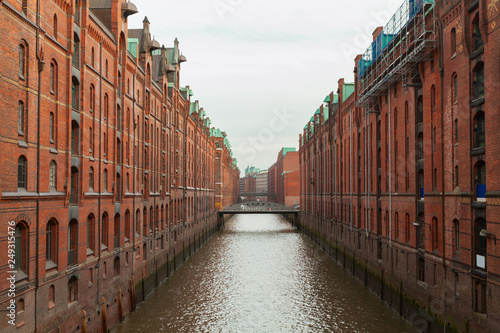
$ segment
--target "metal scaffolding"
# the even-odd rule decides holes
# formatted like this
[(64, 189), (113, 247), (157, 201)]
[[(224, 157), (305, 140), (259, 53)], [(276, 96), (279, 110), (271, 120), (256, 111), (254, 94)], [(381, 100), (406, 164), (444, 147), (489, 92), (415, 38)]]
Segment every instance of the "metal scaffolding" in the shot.
[(404, 0), (404, 2), (389, 21), (374, 41), (362, 56), (358, 63), (358, 106), (369, 106), (375, 104), (376, 98), (382, 94), (393, 82), (402, 81), (405, 88), (412, 83), (419, 73), (419, 63), (431, 57), (431, 52), (436, 46), (436, 31), (435, 0)]

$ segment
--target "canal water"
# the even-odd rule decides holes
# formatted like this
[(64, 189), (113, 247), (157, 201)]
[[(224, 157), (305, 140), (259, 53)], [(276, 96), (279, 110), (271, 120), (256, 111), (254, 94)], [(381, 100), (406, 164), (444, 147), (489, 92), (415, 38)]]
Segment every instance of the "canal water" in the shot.
[(140, 304), (135, 311), (112, 331), (117, 332), (309, 332), (416, 332), (411, 326), (318, 248), (315, 244), (289, 224), (283, 217), (276, 215), (236, 215), (179, 269)]

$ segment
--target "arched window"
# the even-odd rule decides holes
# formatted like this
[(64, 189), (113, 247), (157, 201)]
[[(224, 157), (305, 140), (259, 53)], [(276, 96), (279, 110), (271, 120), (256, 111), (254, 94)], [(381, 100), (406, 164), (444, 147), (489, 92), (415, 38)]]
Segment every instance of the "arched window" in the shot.
[(395, 219), (394, 223), (395, 229), (395, 239), (399, 239), (399, 216), (398, 212), (395, 212)]
[(80, 56), (79, 58), (80, 50), (80, 41), (78, 36), (75, 32), (73, 39), (74, 38), (73, 42), (73, 46), (72, 63), (74, 67), (79, 68), (80, 66)]
[(120, 275), (120, 259), (117, 255), (117, 257), (115, 257), (114, 262), (114, 275), (115, 277)]
[(436, 89), (435, 85), (432, 85), (431, 90), (431, 111), (434, 112), (436, 111)]
[(106, 124), (108, 123), (109, 109), (109, 99), (107, 94), (105, 92), (104, 99), (104, 120)]
[(55, 307), (55, 289), (54, 285), (52, 285), (49, 287), (48, 300), (49, 304), (48, 305), (49, 310)]
[(70, 198), (70, 204), (76, 204), (78, 201), (78, 185), (79, 183), (78, 170), (76, 167), (72, 167), (71, 170), (71, 179)]
[(57, 224), (56, 220), (52, 219), (47, 223), (46, 236), (46, 269), (51, 269), (57, 265), (58, 243), (58, 233)]
[(21, 101), (19, 101), (18, 104), (18, 133), (20, 136), (24, 136), (25, 132), (25, 112), (24, 103)]
[(57, 81), (57, 73), (56, 66), (54, 62), (51, 62), (50, 65), (50, 92), (51, 94), (55, 94)]
[(131, 239), (130, 231), (131, 227), (130, 223), (131, 223), (130, 219), (130, 215), (131, 215), (129, 210), (126, 210), (125, 215), (125, 242), (129, 241), (130, 237)]
[(119, 248), (120, 246), (120, 214), (116, 214), (114, 218), (114, 248)]
[(92, 111), (95, 110), (95, 88), (93, 84), (91, 84), (90, 87), (90, 101), (89, 106), (90, 108), (90, 112), (94, 112)]
[(25, 45), (24, 44), (20, 44), (19, 47), (19, 77), (24, 80), (26, 77), (26, 54), (27, 54)]
[(109, 225), (108, 216), (106, 212), (105, 212), (102, 217), (101, 239), (101, 247), (102, 249), (106, 249), (108, 248), (109, 230), (108, 231)]
[(15, 230), (15, 268), (18, 272), (18, 275), (16, 277), (16, 282), (28, 277), (28, 229), (27, 225), (23, 220), (16, 225)]
[(473, 45), (473, 51), (477, 51), (483, 48), (483, 42), (480, 28), (479, 13), (478, 15), (477, 13), (472, 22), (472, 28), (471, 26)]
[(450, 42), (451, 46), (451, 53), (452, 57), (456, 55), (456, 29), (454, 28), (452, 28), (451, 33), (451, 38)]
[(72, 108), (77, 111), (79, 111), (79, 107), (80, 103), (79, 102), (79, 93), (80, 91), (79, 86), (79, 82), (77, 78), (76, 77), (72, 77), (72, 89), (71, 93), (72, 99)]
[(419, 96), (417, 100), (417, 104), (416, 108), (417, 114), (417, 124), (423, 123), (423, 97), (421, 96)]
[(140, 209), (138, 209), (136, 210), (135, 223), (135, 230), (136, 236), (139, 236), (140, 234)]
[(485, 94), (484, 77), (484, 64), (481, 62), (475, 66), (473, 73), (473, 98), (476, 99), (483, 98)]
[(18, 186), (17, 184), (18, 189), (23, 189), (27, 190), (27, 161), (26, 157), (22, 155), (22, 156), (19, 157), (18, 162)]
[(87, 254), (93, 254), (95, 250), (95, 218), (93, 214), (89, 214), (88, 218), (87, 219)]
[(78, 261), (78, 222), (76, 219), (72, 219), (74, 220), (71, 220), (68, 226), (68, 266), (76, 265)]
[(54, 143), (55, 141), (55, 121), (55, 117), (53, 112), (50, 112), (49, 117), (49, 139), (50, 143)]
[(78, 279), (76, 276), (72, 276), (68, 282), (68, 303), (72, 303), (77, 301), (78, 299)]
[(420, 160), (424, 158), (424, 148), (423, 133), (419, 133), (418, 136), (417, 141), (418, 139), (418, 152), (417, 159)]
[(126, 176), (126, 192), (129, 193), (129, 173), (127, 173)]
[(105, 77), (108, 78), (108, 61), (106, 58), (105, 63)]
[(453, 73), (452, 78), (452, 104), (456, 104), (458, 101), (458, 77), (456, 73)]
[(54, 190), (56, 189), (57, 171), (57, 166), (55, 161), (54, 160), (50, 162), (49, 171), (49, 188)]
[(485, 127), (484, 112), (478, 112), (474, 118), (474, 128), (473, 133), (474, 141), (473, 139), (474, 144), (474, 148), (484, 148), (485, 146)]
[(58, 23), (57, 16), (58, 15), (54, 14), (53, 19), (53, 35), (56, 40), (57, 40), (58, 34)]
[(486, 169), (485, 162), (483, 161), (478, 161), (475, 167), (475, 175), (476, 193), (476, 197), (477, 201), (484, 202), (486, 201), (486, 196), (485, 198), (486, 190)]
[(94, 171), (93, 167), (90, 167), (89, 170), (89, 192), (94, 192)]

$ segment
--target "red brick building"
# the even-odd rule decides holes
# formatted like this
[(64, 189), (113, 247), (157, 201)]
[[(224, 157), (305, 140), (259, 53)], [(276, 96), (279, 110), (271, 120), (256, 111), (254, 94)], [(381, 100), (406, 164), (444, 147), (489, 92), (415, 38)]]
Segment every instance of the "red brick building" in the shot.
[[(0, 246), (3, 263), (0, 269), (0, 306), (5, 309), (12, 299), (16, 306), (15, 326), (0, 320), (0, 330), (27, 332), (60, 330), (65, 332), (83, 329), (104, 332), (134, 308), (136, 304), (198, 247), (216, 227), (215, 203), (217, 197), (224, 196), (223, 206), (237, 201), (237, 168), (228, 151), (216, 152), (216, 143), (210, 132), (210, 122), (196, 101), (191, 101), (192, 89), (180, 85), (180, 68), (186, 58), (180, 53), (177, 39), (169, 49), (151, 39), (150, 24), (145, 17), (142, 29), (128, 29), (127, 17), (138, 12), (133, 3), (115, 0), (95, 1), (42, 1), (38, 22), (35, 1), (1, 1), (0, 22), (3, 63), (0, 73), (1, 108), (0, 143), (0, 217), (6, 227), (0, 231)], [(8, 267), (9, 230), (14, 236), (16, 282), (15, 297), (9, 296)], [(216, 187), (217, 158), (224, 161), (227, 170), (221, 187)], [(7, 228), (7, 221), (13, 221), (12, 231)]]
[(267, 201), (270, 202), (276, 202), (276, 195), (277, 197), (276, 190), (276, 163), (275, 163), (270, 167), (268, 169), (268, 197)]
[(354, 85), (340, 80), (335, 94), (331, 93), (305, 127), (300, 139), (301, 200), (302, 222), (309, 231), (319, 232), (318, 242), (329, 245), (332, 253), (373, 289), (422, 330), (441, 322), (459, 331), (496, 331), (500, 323), (500, 305), (497, 300), (500, 293), (500, 253), (496, 246), (496, 238), (500, 233), (499, 164), (500, 136), (496, 130), (500, 124), (500, 62), (500, 6), (498, 1), (432, 1), (406, 0), (387, 26), (375, 30), (373, 42), (365, 54), (356, 57)]
[(295, 148), (282, 148), (278, 155), (275, 165), (275, 182), (276, 202), (289, 207), (299, 204), (300, 186), (299, 158), (299, 154)]

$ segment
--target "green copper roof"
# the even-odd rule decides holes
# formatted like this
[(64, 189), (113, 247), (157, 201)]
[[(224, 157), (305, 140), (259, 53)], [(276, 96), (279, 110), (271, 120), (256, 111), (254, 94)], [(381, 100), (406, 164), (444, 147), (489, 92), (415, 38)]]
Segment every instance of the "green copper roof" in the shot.
[(320, 109), (318, 108), (315, 113), (315, 115), (318, 114), (320, 114)]
[(328, 120), (329, 116), (329, 108), (330, 107), (327, 106), (323, 107), (323, 123), (324, 123)]
[(343, 101), (345, 101), (348, 97), (352, 95), (354, 91), (354, 83), (345, 83), (343, 87)]
[(330, 102), (330, 95), (327, 95), (324, 100), (323, 102), (326, 103)]
[(334, 94), (334, 98), (332, 103), (334, 103), (334, 104), (338, 103), (338, 95), (336, 94)]
[(314, 117), (312, 116), (309, 121), (310, 122), (314, 122)]
[(215, 129), (216, 128), (212, 128), (211, 132), (211, 136), (213, 137), (222, 138), (224, 137), (221, 132), (219, 128)]
[(288, 152), (294, 152), (297, 150), (293, 147), (284, 147), (282, 148), (283, 152), (283, 157), (285, 157)]
[(199, 113), (199, 105), (198, 101), (194, 101), (196, 102), (191, 102), (190, 110), (190, 114)]

